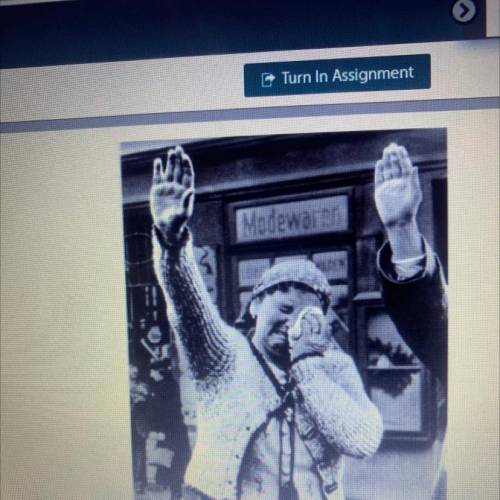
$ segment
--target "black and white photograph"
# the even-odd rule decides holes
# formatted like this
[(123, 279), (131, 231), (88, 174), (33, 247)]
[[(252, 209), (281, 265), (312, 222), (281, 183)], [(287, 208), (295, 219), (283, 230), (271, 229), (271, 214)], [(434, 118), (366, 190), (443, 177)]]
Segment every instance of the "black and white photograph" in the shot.
[(441, 458), (446, 427), (447, 383), (447, 132), (445, 128), (311, 133), (193, 139), (171, 138), (122, 143), (120, 153), (122, 180), (131, 418), (131, 456), (136, 500), (250, 499), (285, 500), (446, 500), (446, 470)]

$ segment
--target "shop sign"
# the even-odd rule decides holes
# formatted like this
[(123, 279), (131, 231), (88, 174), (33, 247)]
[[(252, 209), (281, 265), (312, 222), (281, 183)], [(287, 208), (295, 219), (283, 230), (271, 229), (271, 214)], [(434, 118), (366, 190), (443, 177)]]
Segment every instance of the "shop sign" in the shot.
[(335, 196), (323, 197), (314, 199), (241, 208), (236, 210), (236, 243), (281, 239), (291, 237), (316, 235), (346, 231), (349, 227), (348, 195), (336, 195)]
[(334, 251), (330, 252), (326, 252), (314, 254), (312, 260), (316, 265), (325, 275), (329, 280), (338, 279), (347, 279), (348, 275), (348, 260), (347, 251)]

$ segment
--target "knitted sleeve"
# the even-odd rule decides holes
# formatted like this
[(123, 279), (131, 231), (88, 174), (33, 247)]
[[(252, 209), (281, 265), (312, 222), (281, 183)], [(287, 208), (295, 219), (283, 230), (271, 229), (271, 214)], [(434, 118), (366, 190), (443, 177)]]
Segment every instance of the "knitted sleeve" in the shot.
[(351, 358), (339, 349), (326, 352), (323, 357), (308, 357), (295, 362), (291, 369), (292, 375), (297, 385), (299, 403), (315, 423), (318, 431), (334, 449), (341, 453), (360, 458), (369, 456), (375, 453), (380, 443), (383, 431), (382, 419), (378, 411), (365, 393), (361, 379)]
[(186, 360), (192, 376), (196, 382), (211, 382), (225, 372), (234, 356), (231, 341), (232, 329), (222, 320), (207, 291), (195, 261), (191, 237), (187, 230), (182, 242), (175, 245), (165, 244), (153, 229), (153, 255), (155, 271), (166, 301), (168, 320), (174, 332), (176, 345), (182, 360)]

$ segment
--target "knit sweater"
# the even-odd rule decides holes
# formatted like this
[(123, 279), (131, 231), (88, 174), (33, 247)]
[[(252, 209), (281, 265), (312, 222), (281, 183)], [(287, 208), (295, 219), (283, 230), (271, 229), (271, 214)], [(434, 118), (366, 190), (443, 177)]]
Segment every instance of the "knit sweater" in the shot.
[[(182, 369), (186, 370), (192, 378), (198, 399), (197, 416), (197, 442), (184, 479), (186, 484), (209, 497), (217, 499), (235, 499), (239, 497), (240, 468), (248, 447), (254, 435), (282, 404), (280, 396), (255, 355), (247, 339), (239, 332), (222, 321), (205, 287), (196, 265), (190, 236), (187, 230), (179, 243), (171, 245), (159, 239), (157, 234), (153, 233), (153, 253), (155, 270), (166, 300), (168, 320), (173, 330)], [(321, 357), (304, 358), (293, 365), (291, 373), (296, 385), (294, 392), (297, 410), (296, 427), (306, 438), (309, 450), (318, 465), (318, 473), (324, 484), (336, 486), (340, 481), (341, 455), (346, 454), (357, 457), (369, 456), (376, 451), (383, 433), (380, 415), (365, 393), (352, 359), (340, 350), (331, 348)], [(331, 498), (339, 498), (340, 488), (326, 488), (325, 495)]]

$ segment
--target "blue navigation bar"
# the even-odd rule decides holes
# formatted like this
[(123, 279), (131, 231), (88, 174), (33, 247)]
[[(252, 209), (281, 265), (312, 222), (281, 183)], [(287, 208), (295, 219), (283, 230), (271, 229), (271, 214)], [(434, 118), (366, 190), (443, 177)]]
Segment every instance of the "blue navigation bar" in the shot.
[(253, 97), (323, 93), (421, 89), (431, 88), (431, 59), (429, 54), (418, 54), (416, 55), (391, 56), (333, 59), (249, 64), (244, 65), (244, 97)]
[(486, 0), (377, 0), (318, 0), (312, 1), (296, 0), (261, 2), (236, 2), (232, 0), (220, 0), (209, 2), (178, 0), (106, 0), (85, 0), (81, 1), (42, 3), (13, 6), (0, 5), (0, 67), (5, 68), (181, 57), (204, 55), (274, 51), (464, 40), (477, 40), (486, 36)]

